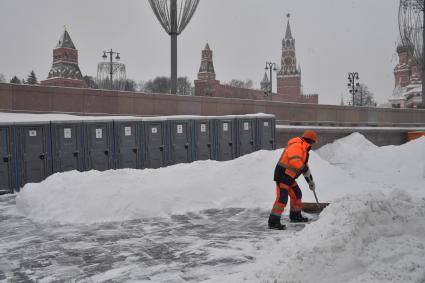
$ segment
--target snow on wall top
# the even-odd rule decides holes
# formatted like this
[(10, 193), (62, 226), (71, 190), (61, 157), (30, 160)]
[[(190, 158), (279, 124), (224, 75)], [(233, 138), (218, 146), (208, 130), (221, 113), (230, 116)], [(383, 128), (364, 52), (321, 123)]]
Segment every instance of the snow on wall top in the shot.
[(0, 112), (0, 123), (9, 123), (36, 122), (43, 122), (76, 121), (94, 121), (117, 120), (158, 121), (170, 120), (174, 120), (217, 119), (251, 118), (274, 118), (274, 115), (261, 113), (241, 115), (208, 116), (186, 115), (157, 116), (146, 117), (130, 116), (83, 116), (64, 114), (43, 114), (21, 113), (14, 113)]

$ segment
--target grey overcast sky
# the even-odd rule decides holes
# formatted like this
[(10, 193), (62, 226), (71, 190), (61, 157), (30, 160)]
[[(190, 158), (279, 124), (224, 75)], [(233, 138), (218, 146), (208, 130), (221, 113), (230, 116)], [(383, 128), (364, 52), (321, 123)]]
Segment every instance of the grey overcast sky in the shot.
[[(320, 104), (339, 104), (342, 96), (347, 99), (347, 72), (359, 71), (360, 82), (367, 85), (380, 103), (386, 102), (393, 89), (394, 83), (393, 69), (397, 61), (395, 49), (399, 37), (397, 22), (398, 0), (201, 0), (193, 19), (178, 40), (178, 75), (195, 79), (200, 65), (201, 51), (208, 41), (212, 50), (217, 79), (223, 82), (233, 79), (251, 79), (258, 85), (264, 74), (265, 61), (274, 61), (280, 64), (281, 43), (286, 27), (286, 14), (291, 13), (292, 34), (296, 40), (296, 57), (302, 71), (302, 86), (305, 94), (318, 93)], [(101, 61), (102, 51), (111, 48), (121, 53), (122, 62), (126, 64), (128, 78), (145, 81), (160, 75), (170, 76), (170, 39), (155, 17), (147, 0), (123, 0), (119, 1), (105, 0), (0, 0), (0, 70), (9, 80), (14, 74), (23, 79), (33, 69), (40, 80), (45, 79), (52, 63), (52, 51), (63, 31), (65, 25), (79, 53), (79, 64), (83, 75), (96, 76), (97, 63)]]

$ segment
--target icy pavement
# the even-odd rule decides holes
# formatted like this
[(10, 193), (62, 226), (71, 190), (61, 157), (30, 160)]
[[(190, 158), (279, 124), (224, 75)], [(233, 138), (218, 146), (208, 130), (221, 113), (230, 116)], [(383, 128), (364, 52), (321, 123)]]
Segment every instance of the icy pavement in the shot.
[(15, 196), (2, 196), (0, 200), (0, 279), (8, 282), (51, 281), (76, 280), (80, 282), (95, 282), (111, 280), (113, 282), (149, 280), (165, 282), (197, 282), (209, 279), (210, 275), (222, 272), (231, 273), (233, 267), (254, 261), (253, 252), (267, 238), (278, 241), (283, 237), (293, 236), (297, 230), (303, 229), (301, 225), (290, 225), (289, 231), (276, 231), (265, 228), (269, 212), (253, 209), (231, 208), (219, 210), (215, 209), (204, 210), (198, 213), (187, 213), (183, 215), (173, 215), (168, 218), (151, 218), (99, 224), (66, 224), (38, 223), (24, 217), (8, 213), (9, 209), (15, 205)]

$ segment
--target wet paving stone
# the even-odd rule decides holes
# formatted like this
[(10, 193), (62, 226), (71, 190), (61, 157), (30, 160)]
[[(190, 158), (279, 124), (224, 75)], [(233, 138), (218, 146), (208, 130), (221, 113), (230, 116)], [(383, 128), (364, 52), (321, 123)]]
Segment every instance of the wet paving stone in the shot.
[[(8, 212), (15, 204), (15, 196), (0, 196), (0, 282), (32, 282), (36, 281), (59, 282), (70, 280), (80, 282), (106, 282), (139, 281), (164, 275), (162, 282), (197, 282), (208, 278), (208, 270), (216, 266), (235, 266), (255, 261), (255, 257), (242, 246), (253, 245), (271, 237), (278, 238), (283, 234), (269, 232), (266, 226), (268, 211), (256, 209), (231, 208), (225, 209), (211, 209), (163, 218), (138, 219), (121, 222), (114, 222), (86, 225), (62, 225), (55, 223), (38, 223), (24, 217)], [(291, 230), (283, 233), (296, 233), (298, 227)], [(171, 279), (175, 274), (179, 274), (178, 280)]]

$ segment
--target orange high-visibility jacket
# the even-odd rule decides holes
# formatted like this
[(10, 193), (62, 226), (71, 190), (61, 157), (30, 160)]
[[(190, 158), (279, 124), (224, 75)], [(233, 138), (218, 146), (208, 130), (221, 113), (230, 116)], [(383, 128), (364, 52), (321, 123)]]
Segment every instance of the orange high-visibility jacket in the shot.
[(277, 166), (281, 170), (285, 172), (281, 172), (289, 176), (294, 179), (296, 178), (308, 168), (307, 166), (309, 154), (308, 153), (311, 145), (298, 136), (288, 141), (287, 147), (282, 154), (277, 165)]

